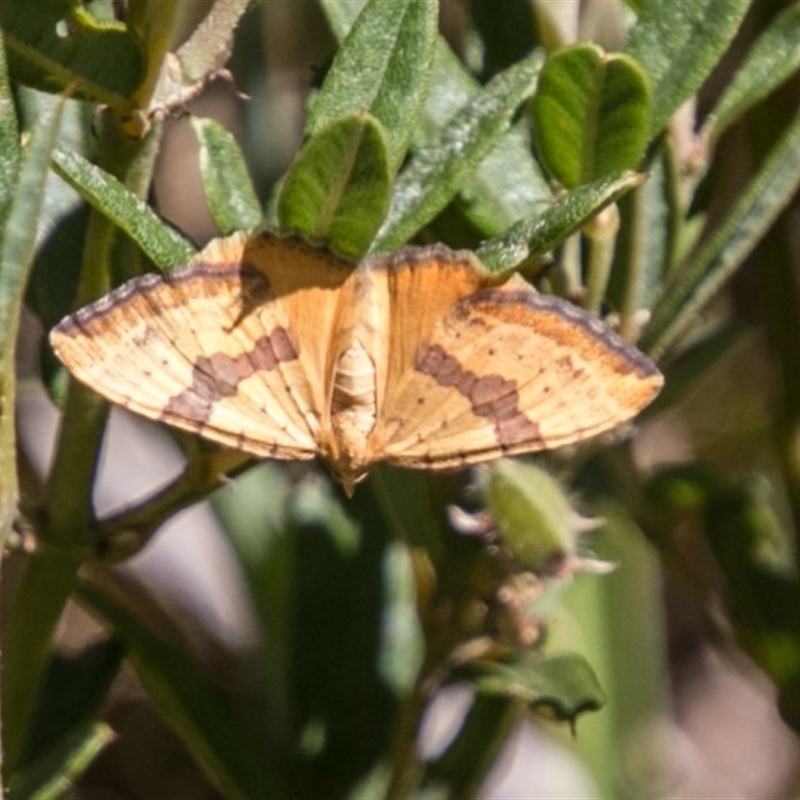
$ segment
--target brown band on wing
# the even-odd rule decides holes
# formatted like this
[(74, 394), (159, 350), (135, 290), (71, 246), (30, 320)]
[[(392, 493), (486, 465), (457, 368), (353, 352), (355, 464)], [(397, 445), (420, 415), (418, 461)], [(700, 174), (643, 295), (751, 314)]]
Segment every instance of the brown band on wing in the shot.
[(449, 354), (439, 345), (432, 345), (421, 350), (417, 355), (415, 367), (420, 373), (430, 376), (441, 386), (454, 389), (469, 401), (473, 414), (491, 420), (494, 424), (499, 446), (504, 448), (524, 442), (542, 442), (539, 426), (520, 411), (518, 406), (519, 396), (516, 382), (495, 374), (480, 376), (463, 368), (457, 359)]
[(178, 420), (197, 423), (198, 431), (210, 419), (215, 401), (235, 395), (240, 382), (260, 371), (272, 371), (280, 363), (295, 360), (298, 355), (285, 329), (278, 327), (269, 335), (262, 336), (254, 342), (253, 347), (235, 356), (220, 352), (209, 356), (201, 356), (194, 362), (191, 386), (170, 398), (161, 415), (162, 422)]

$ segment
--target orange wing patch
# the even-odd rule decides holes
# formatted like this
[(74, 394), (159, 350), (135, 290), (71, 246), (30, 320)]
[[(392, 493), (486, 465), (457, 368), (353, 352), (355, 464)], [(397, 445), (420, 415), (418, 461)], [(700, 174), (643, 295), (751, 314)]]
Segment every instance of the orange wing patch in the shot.
[(649, 360), (600, 321), (563, 300), (537, 293), (518, 275), (504, 281), (489, 274), (471, 254), (441, 247), (407, 248), (394, 255), (352, 265), (296, 240), (261, 233), (237, 235), (214, 241), (185, 267), (166, 275), (137, 278), (63, 320), (49, 336), (56, 354), (76, 377), (109, 400), (144, 415), (263, 458), (304, 459), (320, 456), (349, 493), (377, 461), (434, 471), (472, 464), (505, 455), (558, 447), (590, 438), (629, 420), (658, 394), (663, 378)]

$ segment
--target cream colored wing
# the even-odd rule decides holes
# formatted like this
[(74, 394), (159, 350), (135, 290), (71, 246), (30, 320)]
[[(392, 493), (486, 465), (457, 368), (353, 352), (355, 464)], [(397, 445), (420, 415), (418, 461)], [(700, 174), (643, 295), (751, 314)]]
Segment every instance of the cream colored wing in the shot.
[(462, 254), (450, 254), (449, 264), (438, 247), (435, 258), (420, 267), (425, 273), (415, 281), (426, 285), (434, 298), (443, 294), (436, 289), (455, 280), (461, 284), (460, 296), (453, 300), (454, 286), (447, 288), (448, 304), (440, 307), (436, 321), (431, 325), (431, 301), (422, 299), (424, 326), (419, 330), (413, 325), (415, 297), (400, 288), (395, 294), (390, 344), (402, 354), (389, 373), (385, 399), (373, 440), (375, 459), (406, 467), (442, 469), (476, 463), (505, 455), (555, 448), (590, 438), (629, 420), (655, 397), (663, 379), (651, 362), (597, 319), (563, 300), (535, 292), (522, 278), (515, 276), (501, 286), (485, 276), (479, 264)]
[(325, 376), (328, 343), (335, 323), (339, 289), (351, 271), (350, 266), (298, 242), (265, 234), (239, 234), (212, 242), (187, 265), (165, 276), (149, 275), (131, 281), (65, 319), (51, 332), (50, 341), (61, 362), (79, 379), (107, 399), (143, 415), (254, 455), (303, 460), (316, 456), (319, 421), (326, 404)]

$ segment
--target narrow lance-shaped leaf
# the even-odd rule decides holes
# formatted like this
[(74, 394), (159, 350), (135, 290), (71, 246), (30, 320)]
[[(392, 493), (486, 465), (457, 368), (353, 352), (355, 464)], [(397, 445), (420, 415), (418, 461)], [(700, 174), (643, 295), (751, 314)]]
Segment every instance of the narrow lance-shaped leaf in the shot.
[(395, 249), (436, 216), (450, 201), (479, 163), (506, 133), (516, 109), (533, 93), (541, 62), (539, 55), (534, 55), (499, 74), (469, 103), (458, 112), (436, 138), (416, 153), (410, 165), (400, 176), (396, 184), (389, 213), (373, 245), (372, 251), (385, 251)]
[(310, 110), (307, 133), (314, 135), (340, 117), (362, 111), (367, 112), (382, 124), (386, 132), (390, 167), (393, 174), (404, 158), (427, 92), (437, 35), (437, 19), (438, 3), (428, 0), (404, 3), (388, 3), (383, 0), (371, 0), (361, 12), (346, 37)]
[(723, 221), (666, 285), (654, 310), (652, 320), (640, 341), (640, 346), (655, 357), (662, 355), (691, 324), (700, 310), (736, 270), (773, 223), (776, 217), (791, 199), (800, 184), (800, 113), (787, 128), (764, 162), (760, 170), (737, 199)]
[(703, 84), (734, 36), (750, 4), (750, 0), (685, 0), (670, 3), (659, 0), (643, 0), (639, 19), (630, 32), (625, 50), (640, 63), (649, 77), (653, 95), (653, 104), (650, 127), (651, 137), (657, 135), (678, 107)]
[(340, 253), (357, 259), (364, 254), (384, 218), (389, 199), (390, 179), (387, 149), (382, 125), (367, 114), (361, 113), (337, 120), (308, 141), (295, 160), (284, 182), (278, 204), (278, 216), (282, 228), (300, 233), (314, 240), (326, 242)]
[(219, 230), (225, 235), (244, 229), (255, 227), (261, 222), (262, 216), (260, 205), (250, 178), (242, 152), (232, 134), (217, 122), (211, 119), (192, 118), (192, 125), (200, 144), (199, 160), (201, 176), (209, 209)]
[(11, 202), (16, 188), (21, 156), (17, 116), (10, 84), (2, 39), (0, 39), (0, 230), (4, 226)]
[(650, 307), (656, 294), (675, 262), (678, 234), (688, 235), (684, 223), (684, 195), (679, 191), (676, 159), (670, 138), (665, 137), (655, 146), (650, 148), (642, 167), (650, 177), (639, 191), (625, 196), (619, 204), (620, 218), (619, 235), (616, 240), (613, 262), (605, 297), (607, 303), (620, 313), (620, 329), (624, 336), (639, 330), (636, 315), (640, 309)]
[[(294, 724), (307, 730), (324, 726), (315, 746), (306, 741), (304, 751), (307, 767), (325, 774), (334, 764), (338, 782), (357, 780), (385, 751), (397, 706), (394, 690), (403, 690), (411, 663), (387, 665), (382, 662), (385, 648), (387, 599), (397, 612), (397, 595), (387, 588), (386, 580), (398, 577), (391, 555), (387, 564), (387, 539), (374, 509), (358, 503), (348, 509), (322, 480), (298, 485), (287, 505), (287, 535), (293, 547), (290, 681), (292, 696), (304, 699), (295, 709)], [(329, 675), (332, 663), (337, 665), (332, 680), (320, 681), (320, 674)], [(407, 586), (402, 589), (403, 604), (413, 590)]]
[(769, 25), (760, 35), (748, 53), (746, 59), (736, 73), (710, 116), (706, 126), (715, 140), (735, 121), (750, 108), (764, 98), (800, 68), (800, 6), (793, 5), (776, 15)]
[[(552, 195), (545, 177), (532, 157), (527, 136), (513, 127), (480, 163), (457, 199), (461, 211), (474, 226), (486, 236), (498, 235), (518, 220), (532, 215), (538, 202)], [(481, 90), (481, 85), (466, 69), (440, 35), (436, 44), (430, 86), (414, 137), (414, 145), (421, 146), (429, 139), (436, 137), (449, 120)], [(321, 5), (335, 35), (340, 39), (344, 38), (363, 5), (359, 0), (343, 3), (336, 0), (321, 0)]]
[[(477, 230), (487, 237), (499, 235), (518, 220), (532, 216), (538, 204), (552, 199), (552, 191), (546, 178), (532, 154), (526, 120), (522, 121), (507, 132), (478, 165), (471, 177), (461, 188), (456, 200), (458, 208)], [(451, 117), (481, 90), (481, 86), (466, 70), (444, 40), (440, 39), (435, 58), (432, 83), (422, 120), (427, 136), (435, 137), (440, 129), (449, 125)]]
[(640, 185), (647, 178), (643, 174), (624, 172), (581, 187), (560, 197), (544, 208), (540, 214), (533, 219), (520, 221), (503, 236), (487, 241), (477, 251), (477, 255), (486, 266), (494, 270), (502, 270), (514, 268), (531, 261), (551, 251), (571, 234), (578, 230), (597, 213), (624, 194)]
[(15, 350), (24, 292), (33, 260), (38, 221), (43, 198), (50, 153), (55, 143), (64, 102), (62, 99), (36, 128), (22, 163), (19, 179), (0, 242), (0, 543), (5, 543), (16, 515), (17, 489), (14, 403), (15, 397)]
[(189, 242), (158, 218), (149, 206), (129, 191), (113, 176), (92, 164), (76, 153), (57, 148), (52, 156), (54, 170), (86, 200), (99, 211), (113, 221), (133, 239), (150, 259), (161, 269), (187, 262), (196, 251)]
[(537, 149), (547, 169), (564, 186), (571, 188), (623, 170), (636, 168), (643, 154), (648, 136), (649, 112), (649, 90), (646, 77), (634, 60), (624, 55), (607, 55), (596, 46), (583, 44), (560, 50), (548, 60), (542, 70), (532, 104), (532, 111)]

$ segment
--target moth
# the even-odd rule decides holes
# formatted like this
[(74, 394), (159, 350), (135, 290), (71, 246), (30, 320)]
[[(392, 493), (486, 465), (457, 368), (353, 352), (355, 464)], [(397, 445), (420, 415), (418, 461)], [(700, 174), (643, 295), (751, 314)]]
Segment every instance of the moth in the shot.
[(166, 274), (137, 277), (61, 321), (49, 335), (54, 352), (74, 376), (108, 400), (150, 418), (259, 457), (299, 460), (320, 457), (349, 495), (376, 462), (427, 470), (448, 470), (509, 455), (561, 447), (593, 437), (630, 420), (657, 395), (663, 380), (653, 363), (600, 320), (564, 300), (537, 292), (520, 275), (493, 275), (469, 252), (442, 247), (407, 247), (390, 256), (367, 259), (356, 265), (297, 239), (262, 231), (215, 239), (188, 264)]

